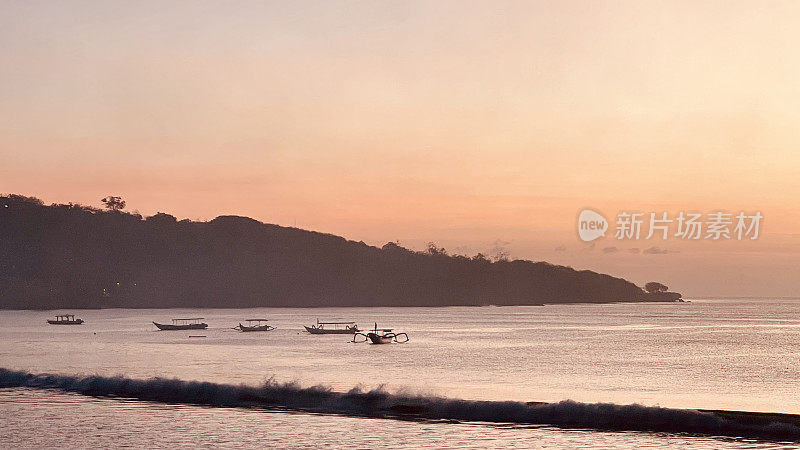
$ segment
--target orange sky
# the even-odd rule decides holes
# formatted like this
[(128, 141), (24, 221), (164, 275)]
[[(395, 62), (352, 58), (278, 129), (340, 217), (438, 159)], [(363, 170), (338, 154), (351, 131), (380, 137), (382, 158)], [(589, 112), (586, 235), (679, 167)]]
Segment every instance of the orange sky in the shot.
[[(794, 283), (800, 272), (800, 176), (800, 126), (800, 59), (795, 57), (800, 41), (800, 3), (794, 2), (260, 2), (47, 2), (21, 1), (0, 3), (0, 192), (35, 195), (48, 202), (79, 202), (96, 205), (105, 194), (123, 195), (131, 208), (148, 215), (160, 210), (195, 220), (234, 213), (269, 222), (329, 232), (378, 245), (393, 239), (419, 249), (429, 240), (465, 254), (505, 247), (514, 257), (543, 260), (612, 273), (640, 284), (655, 278), (688, 295), (799, 295)], [(575, 217), (586, 206), (612, 217), (619, 211), (760, 210), (765, 217), (760, 240), (753, 242), (618, 242), (609, 236), (588, 247), (577, 239)], [(608, 247), (647, 248), (655, 245), (672, 251), (658, 256), (601, 250)]]

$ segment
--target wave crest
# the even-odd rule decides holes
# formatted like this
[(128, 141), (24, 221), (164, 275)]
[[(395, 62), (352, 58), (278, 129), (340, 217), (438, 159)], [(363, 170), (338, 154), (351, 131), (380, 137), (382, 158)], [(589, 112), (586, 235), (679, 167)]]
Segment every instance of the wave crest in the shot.
[(280, 383), (270, 380), (259, 386), (237, 385), (163, 378), (135, 379), (122, 376), (74, 376), (50, 374), (37, 374), (0, 368), (0, 388), (52, 389), (98, 397), (115, 397), (167, 403), (176, 403), (226, 407), (254, 407), (284, 409), (343, 415), (424, 420), (509, 423), (525, 425), (550, 425), (559, 427), (702, 434), (708, 435), (800, 441), (800, 419), (797, 415), (677, 409), (636, 405), (621, 405), (606, 403), (582, 403), (569, 400), (553, 403), (530, 403), (510, 401), (478, 401), (406, 394), (392, 394), (381, 388), (366, 391), (358, 387), (346, 392), (337, 392), (323, 386), (302, 387), (295, 383)]

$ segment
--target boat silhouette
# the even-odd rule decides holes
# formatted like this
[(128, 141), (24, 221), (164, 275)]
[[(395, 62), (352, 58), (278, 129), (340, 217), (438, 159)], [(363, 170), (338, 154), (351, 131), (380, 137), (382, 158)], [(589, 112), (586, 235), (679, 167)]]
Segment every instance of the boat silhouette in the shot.
[(172, 320), (172, 324), (164, 324), (158, 323), (153, 321), (153, 324), (158, 328), (165, 331), (170, 330), (187, 330), (204, 329), (208, 327), (208, 324), (201, 322), (204, 318), (177, 318)]
[(63, 315), (56, 315), (56, 320), (48, 319), (47, 322), (48, 324), (55, 325), (79, 325), (85, 323), (81, 318), (75, 319), (75, 315), (69, 314), (65, 314)]
[(312, 325), (311, 327), (305, 326), (306, 331), (312, 334), (350, 334), (357, 333), (359, 330), (355, 322), (321, 322), (317, 319), (316, 325)]

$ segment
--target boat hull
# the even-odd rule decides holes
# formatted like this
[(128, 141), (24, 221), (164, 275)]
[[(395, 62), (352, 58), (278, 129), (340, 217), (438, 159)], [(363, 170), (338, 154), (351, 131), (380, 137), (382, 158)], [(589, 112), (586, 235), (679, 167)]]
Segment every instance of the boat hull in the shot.
[(85, 322), (81, 319), (75, 319), (77, 320), (67, 321), (47, 320), (47, 323), (53, 325), (79, 325), (84, 323)]
[(268, 325), (254, 326), (245, 326), (240, 323), (238, 329), (242, 332), (252, 332), (267, 331), (271, 331), (275, 329), (275, 328)]
[(189, 324), (178, 325), (168, 324), (162, 324), (154, 322), (152, 323), (160, 330), (168, 331), (183, 330), (189, 330), (206, 329), (209, 325), (205, 323)]
[(359, 331), (357, 328), (335, 329), (327, 329), (319, 328), (304, 326), (307, 332), (311, 334), (353, 334)]
[(387, 336), (374, 333), (371, 332), (366, 335), (373, 344), (388, 344), (393, 342), (394, 338), (393, 336)]

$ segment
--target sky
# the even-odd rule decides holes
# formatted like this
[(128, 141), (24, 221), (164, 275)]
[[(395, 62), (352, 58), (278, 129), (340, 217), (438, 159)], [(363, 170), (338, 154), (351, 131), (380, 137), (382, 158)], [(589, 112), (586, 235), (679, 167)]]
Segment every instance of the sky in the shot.
[[(393, 2), (140, 1), (1, 1), (0, 10), (0, 192), (36, 196), (48, 203), (76, 202), (97, 206), (105, 195), (122, 195), (130, 209), (148, 215), (161, 211), (183, 218), (206, 220), (225, 214), (247, 215), (261, 221), (331, 233), (379, 246), (391, 240), (417, 250), (434, 241), (452, 253), (507, 252), (514, 258), (540, 260), (608, 273), (642, 284), (655, 279), (688, 296), (800, 296), (795, 283), (800, 271), (800, 151), (800, 57), (800, 2), (679, 1)], [(764, 216), (758, 240), (617, 240), (612, 232), (589, 244), (578, 239), (577, 216), (588, 207), (612, 221), (620, 211), (667, 212), (672, 218), (682, 211), (760, 212)]]

